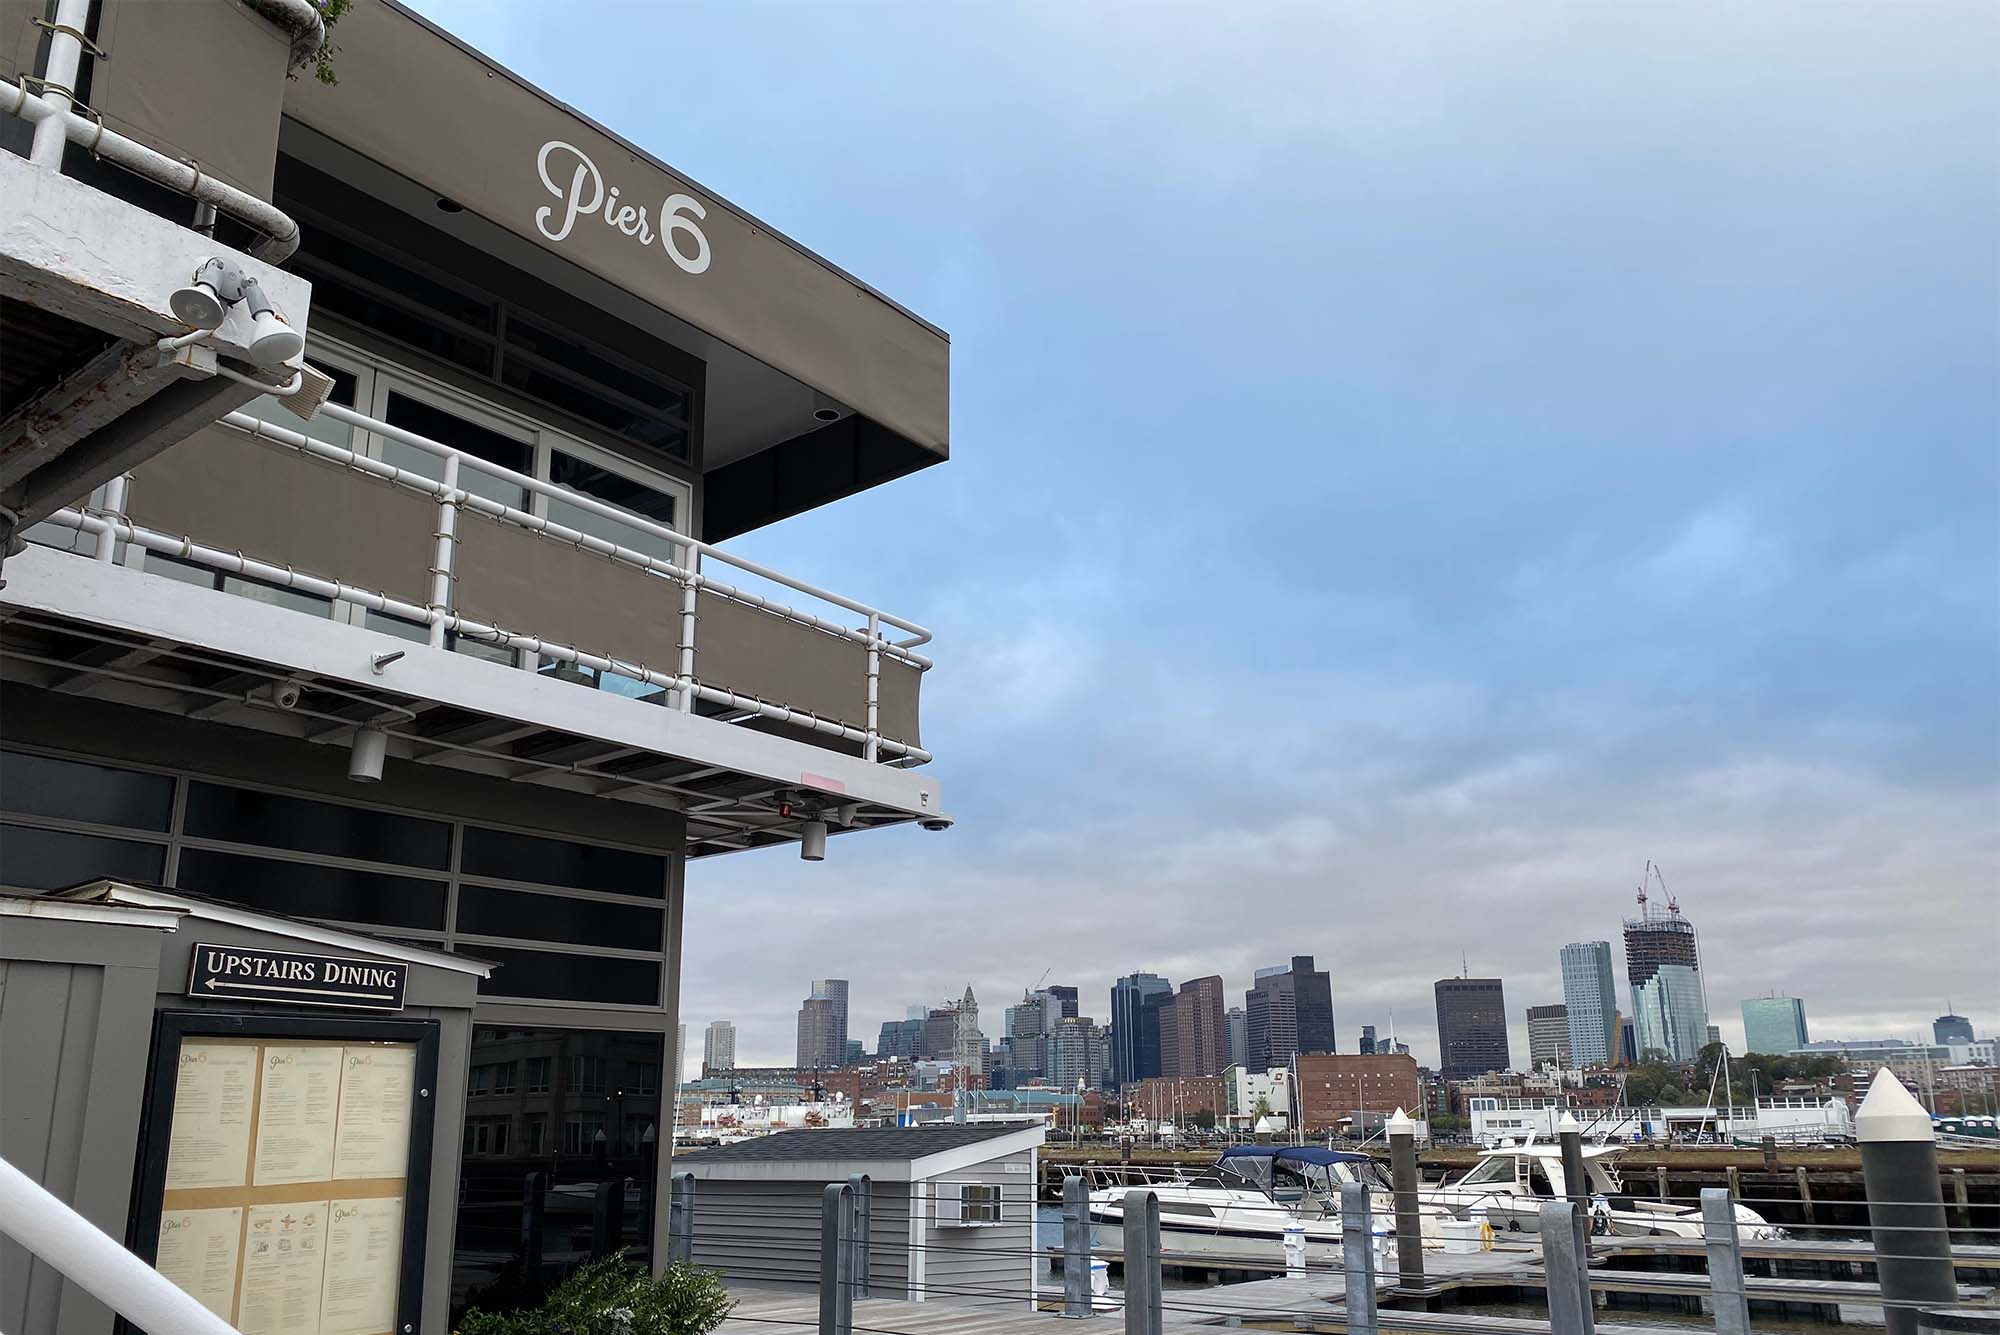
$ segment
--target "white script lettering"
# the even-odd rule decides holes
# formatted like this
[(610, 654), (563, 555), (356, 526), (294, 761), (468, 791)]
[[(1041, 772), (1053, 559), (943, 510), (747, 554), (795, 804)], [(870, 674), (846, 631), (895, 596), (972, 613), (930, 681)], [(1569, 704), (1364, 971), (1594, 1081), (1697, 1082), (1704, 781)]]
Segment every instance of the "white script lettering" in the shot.
[[(690, 274), (701, 274), (711, 265), (711, 249), (698, 223), (707, 214), (702, 203), (685, 193), (669, 194), (660, 207), (659, 220), (663, 230), (656, 233), (647, 209), (619, 201), (621, 186), (607, 187), (602, 173), (587, 155), (574, 146), (559, 140), (543, 144), (536, 160), (541, 183), (558, 202), (558, 207), (543, 206), (534, 214), (538, 232), (551, 241), (563, 241), (571, 235), (579, 219), (595, 216), (605, 225), (647, 246), (655, 240), (679, 268)], [(551, 225), (560, 210), (560, 224)]]

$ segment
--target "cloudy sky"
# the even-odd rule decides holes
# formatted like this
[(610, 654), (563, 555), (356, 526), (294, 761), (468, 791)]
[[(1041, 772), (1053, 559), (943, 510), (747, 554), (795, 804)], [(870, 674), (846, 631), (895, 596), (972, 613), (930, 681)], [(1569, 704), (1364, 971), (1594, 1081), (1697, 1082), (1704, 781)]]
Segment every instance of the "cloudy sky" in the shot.
[(1117, 973), (1220, 974), (1239, 996), (1255, 967), (1310, 952), (1331, 970), (1342, 1047), (1371, 1022), (1435, 1059), (1431, 982), (1460, 970), (1503, 975), (1521, 1056), (1527, 1005), (1559, 999), (1558, 946), (1616, 934), (1649, 857), (1701, 931), (1711, 1011), (1739, 1039), (1738, 999), (1773, 989), (1804, 996), (1816, 1037), (1913, 1034), (1951, 998), (1988, 1033), (2000, 1028), (2000, 260), (2000, 10), (1987, 3), (1398, 5), (550, 4), (425, 0), (421, 7), (465, 39), (951, 331), (952, 462), (738, 543), (750, 554), (936, 627), (924, 729), (957, 829), (839, 839), (822, 866), (771, 853), (705, 861), (690, 876), (683, 1016), (738, 1022), (740, 1062), (788, 1062), (809, 976), (851, 978), (853, 1034), (974, 985), (991, 1035), (1001, 1007), (1039, 979), (1077, 984), (1100, 1020)]

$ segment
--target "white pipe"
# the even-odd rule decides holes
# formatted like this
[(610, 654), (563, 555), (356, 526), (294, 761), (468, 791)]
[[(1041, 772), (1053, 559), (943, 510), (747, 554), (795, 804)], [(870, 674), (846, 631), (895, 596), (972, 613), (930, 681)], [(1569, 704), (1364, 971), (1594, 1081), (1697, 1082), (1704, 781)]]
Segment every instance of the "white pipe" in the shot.
[(42, 78), (43, 98), (55, 113), (34, 126), (29, 160), (35, 164), (60, 170), (68, 137), (67, 126), (81, 65), (82, 43), (80, 35), (88, 21), (90, 0), (59, 0), (54, 24), (49, 33), (49, 48)]
[(446, 632), (444, 617), (450, 610), (455, 552), (459, 464), (458, 455), (445, 460), (443, 485), (447, 492), (438, 502), (438, 527), (432, 577), (430, 610), (434, 613), (429, 626), (429, 644), (435, 648), (445, 648)]
[[(107, 484), (103, 509), (109, 516), (123, 519), (126, 508), (130, 474), (120, 474)], [(110, 564), (115, 559), (116, 545), (115, 531), (108, 527), (96, 535), (95, 560)]]
[(0, 1158), (0, 1230), (124, 1318), (150, 1335), (240, 1335), (235, 1329), (7, 1161)]
[(77, 116), (48, 96), (39, 96), (12, 81), (0, 77), (0, 112), (15, 115), (35, 125), (38, 143), (48, 123), (59, 124), (63, 137), (111, 163), (175, 192), (210, 205), (261, 235), (248, 252), (268, 264), (280, 264), (297, 250), (300, 238), (298, 226), (289, 216), (268, 203), (202, 173), (198, 167), (169, 158), (87, 118)]
[[(441, 459), (459, 458), (462, 466), (602, 516), (695, 553), (706, 554), (805, 593), (910, 630), (914, 624), (738, 558), (674, 530), (583, 495), (491, 463), (329, 402), (319, 412), (364, 430), (382, 434)], [(684, 582), (692, 578), (716, 593), (859, 644), (870, 642), (866, 633), (693, 572), (688, 568), (600, 538), (473, 493), (460, 492), (459, 504), (498, 520), (608, 558)], [(388, 479), (438, 497), (443, 491), (434, 480), (386, 466), (343, 447), (333, 446), (239, 411), (221, 417), (218, 423)], [(878, 640), (884, 651), (925, 671), (935, 664), (908, 646), (928, 641), (931, 632), (916, 626), (917, 638), (902, 644)]]

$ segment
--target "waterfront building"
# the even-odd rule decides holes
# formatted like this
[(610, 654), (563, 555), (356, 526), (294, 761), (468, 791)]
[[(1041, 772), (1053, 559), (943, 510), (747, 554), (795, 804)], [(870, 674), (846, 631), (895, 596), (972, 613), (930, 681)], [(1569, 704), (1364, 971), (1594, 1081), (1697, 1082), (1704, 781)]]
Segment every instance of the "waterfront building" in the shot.
[(1610, 1065), (1618, 1059), (1618, 1016), (1611, 944), (1601, 940), (1566, 944), (1559, 952), (1572, 1061), (1581, 1067)]
[(1440, 1052), (1440, 1074), (1449, 1082), (1509, 1068), (1511, 1064), (1502, 979), (1459, 977), (1439, 980), (1434, 985)]
[(1938, 1044), (1969, 1043), (1974, 1041), (1974, 1030), (1969, 1018), (1953, 1013), (1947, 1013), (1936, 1018), (1932, 1024), (1934, 1041)]
[(732, 1021), (716, 1020), (708, 1024), (704, 1039), (703, 1075), (732, 1071), (735, 1066), (735, 1051), (736, 1029)]
[(1798, 1056), (1831, 1056), (1845, 1061), (1857, 1099), (1865, 1096), (1867, 1085), (1877, 1071), (1886, 1068), (1918, 1097), (1927, 1101), (1941, 1071), (1953, 1063), (1952, 1049), (1949, 1045), (1916, 1043), (1900, 1039), (1870, 1039), (1866, 1040), (1820, 1040), (1801, 1045), (1788, 1054)]
[(1160, 1010), (1161, 1075), (1167, 1077), (1181, 1077), (1219, 1075), (1226, 1064), (1227, 1037), (1224, 1014), (1224, 984), (1220, 976), (1211, 976), (1184, 981), (1171, 1003)]
[(1150, 973), (1136, 972), (1116, 980), (1111, 991), (1112, 1072), (1114, 1084), (1120, 1087), (1159, 1073), (1158, 1016), (1150, 1003), (1172, 995), (1172, 986), (1166, 978)]
[(1183, 1077), (1149, 1077), (1126, 1087), (1123, 1096), (1127, 1119), (1142, 1119), (1154, 1125), (1173, 1124), (1182, 1129), (1221, 1121), (1227, 1114), (1227, 1097), (1221, 1075)]
[(1695, 1062), (1707, 1040), (1708, 1018), (1695, 929), (1673, 903), (1663, 910), (1652, 909), (1642, 899), (1640, 916), (1624, 921), (1623, 932), (1637, 1048), (1641, 1060), (1651, 1053), (1663, 1054), (1668, 1060), (1685, 1063)]
[[(8, 293), (0, 485), (1, 887), (32, 895), (107, 877), (177, 888), (234, 912), (265, 911), (376, 959), (445, 955), (490, 972), (442, 1037), (424, 1145), (429, 1207), (407, 1217), (393, 1329), (448, 1330), (452, 1303), (519, 1269), (523, 1189), (544, 1183), (552, 1228), (601, 1180), (632, 1178), (620, 1232), (644, 1264), (671, 1197), (659, 1090), (678, 1043), (683, 902), (691, 862), (761, 848), (819, 858), (889, 824), (949, 822), (918, 729), (922, 628), (841, 591), (837, 540), (811, 569), (767, 579), (716, 545), (940, 462), (948, 455), (949, 343), (943, 332), (609, 130), (505, 69), (397, 3), (360, 0), (338, 24), (339, 87), (284, 75), (304, 4), (102, 5), (119, 58), (79, 57), (105, 150), (126, 138), (167, 150), (165, 181), (148, 181), (81, 147), (31, 162), (23, 121), (4, 120), (0, 286)], [(135, 1158), (152, 1026), (127, 1073), (96, 1068), (88, 1117), (46, 1133), (7, 1110), (8, 1157), (150, 1260), (158, 1242), (129, 1211), (163, 1163)], [(66, 1032), (54, 1013), (8, 1033), (7, 1096), (58, 1107), (35, 1088)], [(41, 55), (72, 37), (9, 29), (3, 72), (69, 84)], [(191, 285), (212, 258), (257, 281), (268, 315)], [(108, 1316), (78, 1292), (36, 1288), (80, 1332), (108, 1329)], [(466, 1070), (512, 1064), (515, 1094), (470, 1093)], [(214, 335), (163, 359), (155, 340), (186, 334), (213, 302)], [(166, 182), (229, 186), (219, 220)], [(253, 1036), (271, 1011), (244, 1000), (233, 1009)]]
[(1550, 1064), (1566, 1070), (1571, 1063), (1570, 1029), (1566, 1004), (1550, 1004), (1528, 1007), (1527, 1018), (1531, 1066), (1538, 1070)]
[(1253, 1072), (1288, 1066), (1293, 1056), (1303, 1052), (1331, 1053), (1336, 1049), (1335, 1028), (1329, 974), (1315, 969), (1313, 956), (1293, 956), (1288, 965), (1258, 969), (1246, 997), (1247, 1064)]
[(1741, 1010), (1745, 1033), (1745, 1051), (1763, 1054), (1787, 1054), (1806, 1046), (1810, 1041), (1803, 1002), (1800, 998), (1774, 995), (1742, 1000)]
[(1406, 1055), (1300, 1054), (1296, 1061), (1299, 1125), (1307, 1134), (1339, 1130), (1344, 1118), (1355, 1131), (1371, 1131), (1396, 1109), (1414, 1110), (1422, 1107), (1422, 1093), (1416, 1060)]

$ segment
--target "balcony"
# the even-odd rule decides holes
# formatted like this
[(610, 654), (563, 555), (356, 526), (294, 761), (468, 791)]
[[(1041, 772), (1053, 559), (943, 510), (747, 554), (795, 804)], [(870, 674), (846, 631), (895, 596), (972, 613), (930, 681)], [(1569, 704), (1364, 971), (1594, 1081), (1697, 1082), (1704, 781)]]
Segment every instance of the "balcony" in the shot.
[[(657, 522), (331, 402), (303, 421), (263, 400), (225, 418), (96, 493), (96, 504), (59, 509), (29, 535), (36, 543), (7, 563), (0, 651), (7, 680), (347, 747), (367, 737), (394, 761), (443, 766), (663, 807), (687, 815), (691, 857), (799, 839), (808, 820), (840, 830), (941, 819), (937, 786), (911, 771), (931, 758), (919, 739), (918, 704), (929, 632), (914, 622), (734, 556)], [(406, 468), (353, 447), (373, 438), (396, 442)]]

